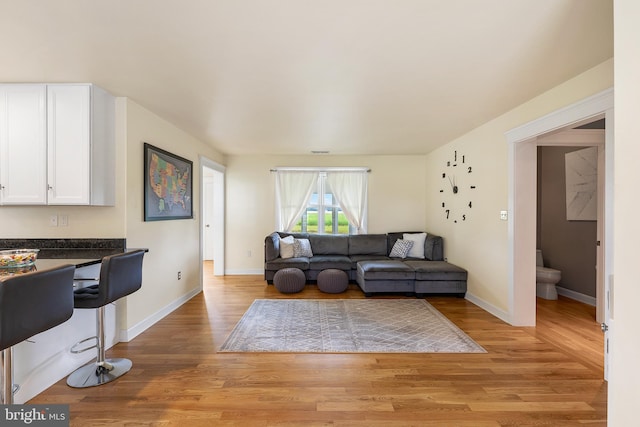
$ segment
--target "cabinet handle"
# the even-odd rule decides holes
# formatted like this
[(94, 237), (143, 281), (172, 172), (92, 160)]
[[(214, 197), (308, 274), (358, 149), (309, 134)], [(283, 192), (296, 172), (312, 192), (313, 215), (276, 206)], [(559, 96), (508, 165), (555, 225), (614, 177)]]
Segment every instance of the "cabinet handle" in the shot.
[(0, 185), (0, 190), (4, 190), (5, 188), (5, 186), (4, 185)]
[(51, 185), (47, 185), (48, 190), (53, 190), (53, 187)]

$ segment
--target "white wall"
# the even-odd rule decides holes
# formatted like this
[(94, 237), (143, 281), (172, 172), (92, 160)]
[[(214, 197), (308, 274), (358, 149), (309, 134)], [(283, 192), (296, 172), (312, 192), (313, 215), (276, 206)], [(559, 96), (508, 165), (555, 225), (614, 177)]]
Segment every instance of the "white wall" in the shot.
[[(128, 247), (144, 247), (150, 250), (145, 256), (142, 289), (119, 303), (119, 322), (125, 338), (134, 336), (186, 298), (198, 292), (200, 283), (199, 226), (198, 220), (200, 197), (198, 157), (202, 155), (224, 165), (224, 156), (168, 122), (126, 98), (116, 98), (116, 204), (112, 207), (17, 207), (3, 206), (0, 210), (0, 237), (7, 238), (126, 238)], [(194, 162), (193, 174), (194, 218), (186, 220), (143, 222), (143, 145), (144, 141)], [(49, 216), (54, 214), (65, 214), (69, 216), (69, 227), (49, 227)], [(177, 271), (182, 271), (182, 280), (177, 280)]]
[[(158, 316), (158, 312), (174, 308), (176, 302), (189, 297), (198, 292), (200, 285), (200, 275), (201, 263), (199, 251), (200, 234), (198, 217), (200, 212), (200, 177), (199, 154), (220, 163), (224, 163), (224, 157), (208, 146), (173, 125), (130, 100), (126, 100), (125, 108), (126, 126), (126, 196), (126, 237), (128, 247), (144, 247), (150, 250), (145, 256), (142, 289), (127, 298), (125, 318), (120, 318), (124, 330), (141, 330), (141, 324), (147, 324)], [(193, 219), (144, 222), (143, 217), (143, 142), (148, 143), (194, 162), (193, 169)], [(177, 271), (181, 271), (182, 279), (177, 279)]]
[[(509, 130), (613, 86), (613, 60), (609, 60), (487, 123), (429, 154), (426, 159), (427, 185), (426, 199), (428, 207), (426, 216), (429, 229), (445, 238), (445, 255), (450, 262), (464, 267), (469, 271), (468, 284), (468, 294), (471, 299), (493, 309), (494, 314), (506, 319), (509, 314), (509, 271), (508, 222), (499, 220), (499, 212), (508, 208), (508, 148), (504, 134)], [(472, 193), (473, 207), (466, 221), (455, 223), (445, 219), (442, 208), (434, 209), (443, 201), (439, 191), (442, 187), (441, 175), (446, 169), (446, 161), (453, 157), (454, 149), (466, 156), (466, 163), (474, 168), (472, 174), (468, 175), (469, 183), (478, 186)], [(455, 197), (445, 193), (445, 202), (452, 203)], [(537, 215), (533, 210), (530, 215)]]
[(369, 176), (368, 233), (375, 233), (428, 229), (425, 219), (427, 207), (424, 195), (426, 186), (425, 157), (420, 155), (412, 156), (340, 156), (311, 155), (307, 156), (229, 156), (227, 160), (226, 251), (226, 274), (263, 274), (264, 256), (264, 238), (275, 229), (274, 177), (270, 170), (275, 167), (300, 166), (334, 167), (339, 166), (370, 167), (372, 171)]
[(620, 427), (637, 424), (640, 383), (640, 345), (638, 305), (640, 301), (640, 287), (638, 283), (638, 242), (640, 238), (640, 223), (638, 219), (638, 184), (640, 180), (640, 169), (638, 163), (640, 156), (640, 128), (637, 121), (640, 116), (640, 85), (637, 80), (640, 75), (640, 49), (638, 29), (640, 22), (640, 3), (636, 0), (616, 0), (614, 4), (615, 76), (615, 97), (614, 212), (614, 250), (613, 321), (611, 327), (611, 350), (609, 380), (609, 426)]

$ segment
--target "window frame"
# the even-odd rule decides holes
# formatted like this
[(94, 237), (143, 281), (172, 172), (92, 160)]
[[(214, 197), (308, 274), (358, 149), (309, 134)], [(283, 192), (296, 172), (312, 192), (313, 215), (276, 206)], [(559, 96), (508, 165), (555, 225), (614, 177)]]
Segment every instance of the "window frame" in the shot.
[[(292, 232), (308, 233), (308, 213), (310, 208), (315, 209), (318, 213), (318, 230), (314, 234), (337, 235), (349, 235), (356, 233), (356, 228), (349, 222), (347, 234), (342, 234), (338, 232), (338, 220), (339, 212), (343, 212), (332, 191), (329, 191), (327, 180), (327, 173), (334, 170), (338, 171), (353, 170), (370, 172), (369, 168), (308, 168), (319, 171), (316, 186), (312, 194), (318, 194), (317, 203), (312, 203), (310, 199)], [(326, 232), (325, 216), (327, 212), (333, 217), (331, 233)], [(326, 204), (325, 201), (327, 194), (331, 195), (332, 204)], [(307, 168), (290, 168), (297, 170), (304, 170)], [(285, 170), (289, 168), (278, 168), (277, 170)], [(298, 230), (298, 224), (301, 229)], [(364, 214), (368, 216), (368, 212)]]

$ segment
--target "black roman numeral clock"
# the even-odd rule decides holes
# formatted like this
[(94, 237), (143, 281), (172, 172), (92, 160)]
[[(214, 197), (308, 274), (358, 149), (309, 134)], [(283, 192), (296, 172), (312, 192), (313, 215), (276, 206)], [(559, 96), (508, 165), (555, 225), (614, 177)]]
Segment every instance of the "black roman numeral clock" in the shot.
[(471, 183), (473, 175), (473, 169), (465, 155), (461, 155), (454, 151), (452, 160), (447, 160), (446, 167), (442, 173), (441, 187), (440, 192), (442, 196), (442, 201), (441, 205), (447, 220), (451, 220), (455, 223), (468, 220), (473, 207), (472, 197), (476, 186)]

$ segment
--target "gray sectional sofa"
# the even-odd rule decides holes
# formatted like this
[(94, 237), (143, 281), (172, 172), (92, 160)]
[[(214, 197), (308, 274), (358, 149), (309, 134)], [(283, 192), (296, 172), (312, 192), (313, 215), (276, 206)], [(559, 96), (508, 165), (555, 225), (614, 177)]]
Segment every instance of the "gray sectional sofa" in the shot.
[[(420, 232), (397, 232), (385, 234), (343, 235), (322, 235), (316, 234), (273, 232), (265, 238), (264, 256), (265, 280), (272, 285), (276, 271), (285, 268), (297, 268), (303, 271), (308, 283), (314, 283), (320, 272), (326, 269), (337, 269), (345, 271), (350, 281), (358, 284), (367, 297), (375, 293), (397, 293), (414, 294), (421, 296), (428, 294), (453, 294), (464, 298), (467, 288), (467, 271), (443, 260), (443, 238), (428, 233), (424, 243), (424, 258), (402, 258), (389, 256), (397, 240), (402, 239), (404, 234), (415, 234)], [(312, 256), (297, 256), (283, 258), (280, 253), (280, 241), (289, 236), (298, 239), (307, 239), (311, 245)]]

